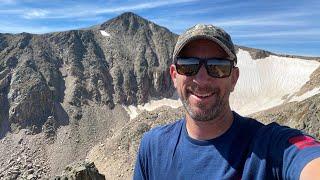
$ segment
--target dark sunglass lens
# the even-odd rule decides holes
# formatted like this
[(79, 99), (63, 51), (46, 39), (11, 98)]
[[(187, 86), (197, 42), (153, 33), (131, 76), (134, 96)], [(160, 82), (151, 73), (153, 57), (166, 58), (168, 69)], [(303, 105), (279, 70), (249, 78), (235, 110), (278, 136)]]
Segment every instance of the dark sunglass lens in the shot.
[(208, 74), (214, 77), (221, 78), (230, 76), (231, 71), (232, 67), (232, 63), (230, 61), (218, 60), (212, 61), (208, 60), (207, 63), (207, 68)]
[(197, 74), (199, 67), (199, 60), (194, 58), (177, 58), (176, 68), (178, 73), (182, 75), (192, 76), (196, 74)]
[(193, 64), (187, 65), (181, 65), (177, 64), (176, 67), (178, 73), (182, 75), (192, 76), (196, 74), (198, 69), (198, 65)]

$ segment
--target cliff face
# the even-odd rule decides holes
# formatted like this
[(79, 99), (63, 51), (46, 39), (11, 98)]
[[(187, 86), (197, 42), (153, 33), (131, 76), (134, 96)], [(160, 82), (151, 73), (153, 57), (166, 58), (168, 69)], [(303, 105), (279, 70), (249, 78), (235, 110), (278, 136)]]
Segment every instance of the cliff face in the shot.
[[(59, 124), (64, 124), (66, 115), (68, 121), (73, 119), (78, 120), (82, 118), (82, 106), (91, 103), (99, 105), (105, 105), (112, 109), (117, 104), (131, 105), (145, 103), (152, 97), (168, 97), (172, 95), (173, 90), (168, 71), (174, 44), (177, 36), (168, 30), (142, 18), (132, 13), (126, 13), (108, 21), (97, 28), (86, 30), (77, 30), (39, 35), (35, 35), (24, 33), (16, 35), (0, 34), (0, 121), (3, 126), (2, 132), (9, 130), (13, 131), (23, 128), (29, 128), (38, 133), (49, 116), (55, 116)], [(68, 107), (74, 110), (71, 112), (67, 112)]]
[(103, 39), (99, 39), (104, 49), (106, 49), (108, 53), (109, 64), (111, 65), (110, 72), (114, 82), (114, 91), (115, 89), (114, 101), (118, 103), (133, 104), (139, 104), (147, 102), (150, 97), (168, 97), (168, 94), (171, 95), (173, 91), (169, 74), (168, 64), (171, 64), (171, 57), (177, 36), (169, 32), (166, 28), (160, 27), (153, 23), (137, 16), (131, 13), (126, 13), (101, 25), (100, 30), (101, 30), (110, 34)]

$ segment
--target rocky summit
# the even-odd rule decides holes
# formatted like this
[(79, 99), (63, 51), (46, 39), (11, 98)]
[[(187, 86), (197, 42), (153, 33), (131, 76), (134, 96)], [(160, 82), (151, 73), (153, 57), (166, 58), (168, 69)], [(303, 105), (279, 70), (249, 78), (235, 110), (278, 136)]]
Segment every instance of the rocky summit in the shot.
[[(0, 175), (0, 179), (38, 179), (83, 177), (89, 179), (103, 179), (105, 174), (106, 179), (131, 179), (136, 153), (142, 134), (151, 128), (160, 124), (168, 123), (183, 116), (183, 108), (173, 109), (169, 107), (161, 107), (153, 111), (141, 108), (156, 100), (176, 97), (175, 91), (169, 75), (169, 67), (174, 46), (178, 36), (166, 29), (133, 13), (128, 12), (99, 25), (86, 29), (68, 31), (43, 34), (39, 35), (26, 33), (14, 34), (0, 34)], [(310, 96), (298, 102), (292, 101), (310, 92), (315, 92), (320, 86), (320, 69), (318, 66), (300, 91), (282, 98), (284, 103), (265, 111), (261, 111), (251, 115), (266, 123), (272, 120), (286, 125), (304, 130), (319, 138), (320, 119), (319, 110), (319, 95)], [(240, 46), (236, 47), (242, 58), (248, 53), (252, 60), (256, 61), (266, 58), (282, 57), (320, 62), (319, 58), (314, 58), (285, 55), (278, 55), (267, 51)], [(97, 168), (92, 163), (82, 164), (72, 164), (85, 160), (93, 161)], [(171, 105), (176, 101), (170, 101)]]

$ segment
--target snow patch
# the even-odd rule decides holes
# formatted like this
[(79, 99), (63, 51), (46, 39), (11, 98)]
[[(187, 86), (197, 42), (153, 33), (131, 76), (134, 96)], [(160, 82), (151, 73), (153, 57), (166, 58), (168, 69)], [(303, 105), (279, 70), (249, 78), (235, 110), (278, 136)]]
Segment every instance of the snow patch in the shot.
[(130, 117), (130, 119), (134, 119), (136, 117), (142, 112), (146, 110), (147, 111), (152, 111), (156, 109), (157, 108), (164, 106), (168, 106), (174, 108), (178, 108), (183, 105), (182, 104), (181, 101), (176, 99), (172, 99), (164, 98), (165, 99), (156, 100), (152, 100), (149, 102), (143, 105), (133, 106), (134, 105), (124, 106), (125, 109), (128, 113)]
[[(234, 92), (231, 94), (230, 101), (231, 107), (236, 111), (243, 115), (246, 115), (273, 107), (281, 104), (286, 100), (282, 97), (291, 97), (310, 79), (310, 75), (319, 67), (320, 63), (316, 61), (309, 60), (305, 60), (297, 58), (280, 57), (272, 55), (266, 58), (253, 60), (247, 51), (239, 49), (237, 56), (238, 58), (238, 66), (240, 70), (240, 76)], [(307, 96), (301, 96), (301, 99), (305, 97)]]
[(139, 114), (140, 113), (141, 113), (139, 109), (135, 106), (131, 105), (127, 106), (123, 106), (124, 108), (127, 112), (129, 114), (130, 120), (136, 118)]
[(101, 35), (106, 37), (110, 37), (110, 34), (107, 32), (103, 30), (100, 30)]
[(297, 101), (302, 101), (310, 97), (320, 93), (320, 86), (319, 88), (315, 88), (307, 92), (300, 96), (294, 96), (291, 100), (290, 98), (290, 102)]

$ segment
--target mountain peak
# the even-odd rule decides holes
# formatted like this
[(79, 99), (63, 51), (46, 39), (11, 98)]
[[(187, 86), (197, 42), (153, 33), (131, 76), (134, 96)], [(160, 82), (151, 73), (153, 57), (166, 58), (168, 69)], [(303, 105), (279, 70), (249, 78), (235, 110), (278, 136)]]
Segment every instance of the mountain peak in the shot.
[(117, 17), (126, 18), (133, 18), (131, 17), (138, 18), (143, 18), (138, 15), (132, 12), (125, 12), (123, 13)]
[(126, 12), (122, 14), (102, 24), (101, 24), (100, 28), (103, 29), (107, 29), (111, 27), (115, 28), (124, 27), (124, 29), (128, 28), (136, 30), (140, 28), (149, 25), (150, 23), (154, 24), (152, 22), (132, 12)]

